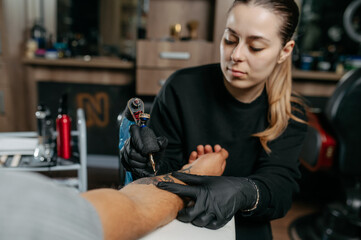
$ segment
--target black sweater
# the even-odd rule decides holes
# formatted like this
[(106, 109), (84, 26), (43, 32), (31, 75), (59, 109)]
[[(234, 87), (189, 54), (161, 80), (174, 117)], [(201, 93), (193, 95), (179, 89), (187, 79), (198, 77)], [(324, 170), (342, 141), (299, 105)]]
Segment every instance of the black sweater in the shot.
[[(229, 152), (229, 156), (223, 176), (249, 177), (258, 185), (260, 192), (260, 201), (257, 209), (246, 216), (238, 211), (236, 218), (237, 239), (271, 239), (271, 233), (269, 221), (284, 216), (291, 206), (293, 193), (299, 190), (296, 180), (300, 177), (298, 156), (300, 152), (307, 128), (305, 124), (290, 120), (287, 128), (283, 134), (275, 140), (267, 144), (272, 152), (269, 156), (263, 149), (258, 138), (250, 135), (264, 130), (268, 125), (267, 117), (268, 107), (267, 94), (265, 90), (257, 99), (250, 103), (242, 103), (235, 99), (225, 88), (222, 73), (219, 64), (208, 65), (180, 70), (171, 75), (155, 99), (152, 110), (149, 125), (155, 132), (157, 136), (166, 136), (169, 141), (159, 172), (160, 174), (178, 170), (187, 163), (190, 153), (196, 149), (197, 145), (212, 145), (219, 144)], [(294, 114), (301, 118), (306, 118), (296, 110)]]

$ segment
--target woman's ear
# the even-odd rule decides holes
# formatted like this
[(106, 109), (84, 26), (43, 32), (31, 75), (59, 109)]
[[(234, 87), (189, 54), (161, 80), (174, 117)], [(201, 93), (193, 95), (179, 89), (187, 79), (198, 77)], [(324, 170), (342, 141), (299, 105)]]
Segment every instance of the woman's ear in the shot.
[(292, 52), (295, 45), (295, 41), (294, 40), (290, 40), (290, 41), (286, 43), (286, 45), (282, 48), (278, 61), (277, 61), (279, 64), (286, 60), (289, 55), (290, 57), (290, 55)]

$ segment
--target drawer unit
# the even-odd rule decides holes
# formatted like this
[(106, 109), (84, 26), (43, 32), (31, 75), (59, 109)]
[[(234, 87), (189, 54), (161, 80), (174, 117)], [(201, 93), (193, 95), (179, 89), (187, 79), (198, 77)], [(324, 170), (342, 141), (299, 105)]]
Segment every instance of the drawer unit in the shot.
[(178, 69), (157, 70), (159, 69), (138, 69), (136, 73), (137, 75), (137, 81), (136, 90), (137, 94), (144, 95), (156, 95), (171, 74), (177, 70)]
[(197, 41), (171, 42), (161, 41), (139, 40), (137, 43), (137, 67), (146, 67), (169, 68), (181, 68), (185, 67), (205, 64), (211, 62), (212, 58), (213, 44), (209, 42), (203, 41)]
[[(137, 41), (136, 52), (136, 94), (143, 95), (155, 95), (161, 87), (161, 85), (167, 77), (177, 69), (184, 68), (219, 62), (219, 46), (221, 37), (223, 34), (228, 10), (234, 0), (150, 0), (147, 7), (146, 24), (145, 28), (146, 32), (145, 38)], [(170, 41), (164, 40), (174, 36), (169, 29), (176, 24), (180, 24), (179, 35), (180, 39), (188, 39), (192, 35), (191, 40), (182, 40)], [(197, 21), (196, 34), (191, 34), (189, 22)]]
[(206, 41), (197, 41), (171, 42), (161, 41), (139, 40), (137, 43), (137, 60), (136, 83), (136, 93), (140, 95), (156, 95), (168, 77), (175, 71), (182, 68), (200, 65), (207, 64), (212, 62), (213, 44)]

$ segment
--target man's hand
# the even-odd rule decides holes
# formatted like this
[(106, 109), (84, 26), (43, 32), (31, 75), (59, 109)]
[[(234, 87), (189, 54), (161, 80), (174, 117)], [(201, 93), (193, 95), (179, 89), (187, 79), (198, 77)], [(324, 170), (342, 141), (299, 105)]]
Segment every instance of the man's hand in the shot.
[[(195, 160), (190, 163), (183, 166), (181, 172), (189, 173), (197, 175), (220, 176), (224, 171), (226, 164), (226, 160), (229, 156), (228, 152), (219, 145), (215, 145), (215, 152), (211, 151), (208, 153), (204, 153), (204, 152)], [(187, 170), (191, 168), (191, 172)], [(210, 149), (212, 149), (213, 148), (209, 145)]]
[(198, 159), (201, 156), (205, 154), (215, 152), (219, 152), (222, 149), (220, 145), (218, 144), (217, 143), (214, 147), (214, 152), (213, 150), (211, 145), (207, 144), (208, 145), (198, 145), (196, 151), (192, 151), (189, 158), (189, 162), (187, 163), (191, 163)]
[(212, 229), (217, 229), (225, 225), (234, 215), (239, 210), (246, 210), (253, 209), (258, 204), (259, 194), (256, 185), (250, 179), (238, 177), (210, 176), (199, 176), (177, 172), (173, 172), (172, 176), (188, 185), (184, 185), (168, 182), (159, 182), (156, 186), (162, 189), (173, 193), (183, 198), (190, 198), (195, 202), (194, 205), (188, 206), (179, 211), (177, 219), (183, 222), (190, 222), (195, 225), (200, 227), (204, 227)]
[(149, 154), (153, 154), (156, 170), (158, 170), (161, 160), (164, 151), (167, 145), (168, 141), (165, 137), (157, 137), (151, 129), (147, 127), (140, 127), (136, 125), (132, 125), (130, 128), (130, 137), (125, 143), (123, 147), (120, 151), (120, 155), (121, 161), (124, 167), (133, 174), (133, 177), (138, 178), (154, 176), (154, 172), (151, 165), (150, 160)]

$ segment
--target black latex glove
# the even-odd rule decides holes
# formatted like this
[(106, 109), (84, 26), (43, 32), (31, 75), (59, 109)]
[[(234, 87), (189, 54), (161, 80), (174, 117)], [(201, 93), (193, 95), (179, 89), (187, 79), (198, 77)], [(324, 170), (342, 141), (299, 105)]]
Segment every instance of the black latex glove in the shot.
[(191, 206), (187, 206), (178, 212), (177, 219), (183, 222), (190, 222), (195, 225), (201, 227), (205, 227), (211, 229), (217, 229), (225, 225), (234, 215), (239, 210), (247, 210), (252, 208), (256, 203), (258, 196), (258, 192), (255, 183), (246, 178), (236, 177), (199, 176), (177, 172), (173, 172), (171, 175), (188, 185), (184, 185), (167, 182), (159, 182), (157, 186), (162, 189), (174, 193), (183, 198), (183, 197), (190, 198), (196, 202)]
[(130, 132), (130, 137), (125, 143), (123, 147), (120, 151), (120, 156), (122, 164), (128, 172), (129, 170), (135, 179), (144, 177), (155, 176), (152, 166), (150, 162), (149, 154), (152, 153), (154, 161), (155, 161), (156, 171), (159, 169), (160, 162), (164, 151), (167, 145), (168, 141), (165, 137), (156, 137), (155, 133), (149, 128), (145, 126), (144, 127), (140, 127), (136, 125), (132, 125), (129, 130)]

